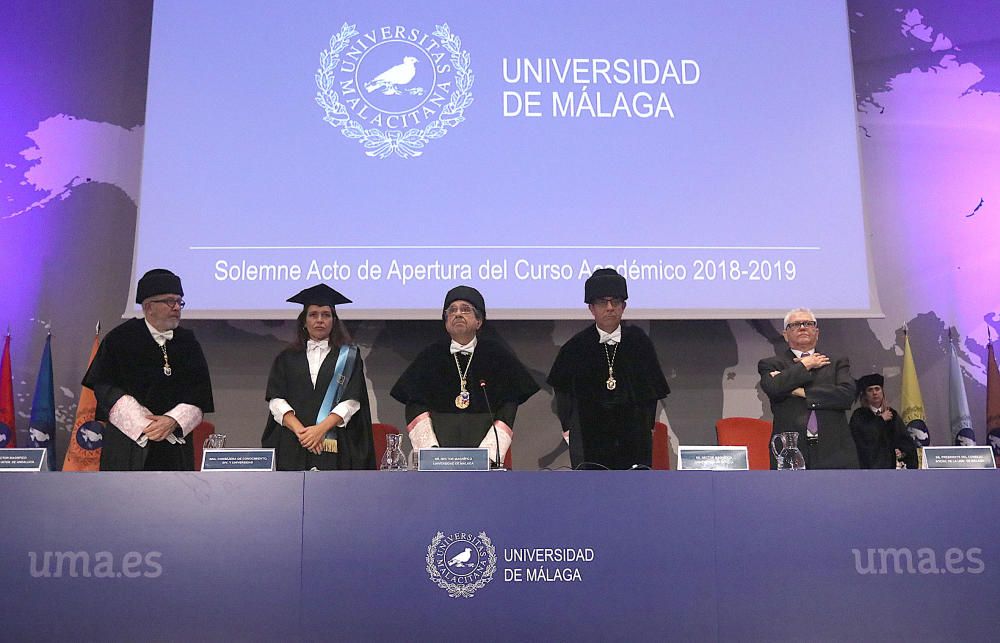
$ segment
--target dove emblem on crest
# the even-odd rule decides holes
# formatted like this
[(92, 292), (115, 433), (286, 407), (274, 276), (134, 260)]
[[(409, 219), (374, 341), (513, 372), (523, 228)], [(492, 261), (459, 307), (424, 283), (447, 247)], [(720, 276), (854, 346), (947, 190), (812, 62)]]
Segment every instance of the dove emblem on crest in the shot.
[[(416, 64), (419, 60), (412, 56), (405, 56), (401, 64), (396, 65), (380, 73), (364, 85), (366, 92), (370, 93), (381, 89), (383, 95), (398, 95), (402, 93), (398, 86), (408, 85), (414, 78), (416, 74)], [(414, 88), (406, 91), (412, 94), (423, 94), (423, 88)]]
[(466, 567), (468, 562), (471, 559), (472, 549), (467, 547), (464, 550), (450, 559), (447, 564), (450, 567)]

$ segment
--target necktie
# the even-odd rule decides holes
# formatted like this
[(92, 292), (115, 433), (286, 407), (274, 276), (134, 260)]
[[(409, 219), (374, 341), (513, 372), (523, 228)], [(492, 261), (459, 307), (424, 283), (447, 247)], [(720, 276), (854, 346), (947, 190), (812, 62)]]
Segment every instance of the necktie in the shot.
[(806, 424), (807, 434), (814, 436), (818, 436), (818, 422), (815, 411), (811, 410)]

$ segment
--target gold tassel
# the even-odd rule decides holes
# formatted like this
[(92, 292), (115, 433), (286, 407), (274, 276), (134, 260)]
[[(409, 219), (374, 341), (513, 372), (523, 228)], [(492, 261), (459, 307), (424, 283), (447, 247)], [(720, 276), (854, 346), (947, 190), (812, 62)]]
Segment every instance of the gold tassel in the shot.
[(322, 447), (322, 451), (330, 453), (338, 453), (338, 441), (335, 439), (330, 439), (328, 438), (323, 440)]

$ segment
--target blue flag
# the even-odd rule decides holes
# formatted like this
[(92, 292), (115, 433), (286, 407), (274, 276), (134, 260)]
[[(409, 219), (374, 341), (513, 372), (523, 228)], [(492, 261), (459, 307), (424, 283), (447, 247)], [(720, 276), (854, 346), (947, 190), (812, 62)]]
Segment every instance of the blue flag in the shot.
[(32, 448), (47, 448), (47, 461), (49, 470), (52, 470), (55, 459), (55, 424), (54, 383), (51, 352), (51, 334), (46, 341), (39, 369), (32, 405), (29, 427), (29, 441)]

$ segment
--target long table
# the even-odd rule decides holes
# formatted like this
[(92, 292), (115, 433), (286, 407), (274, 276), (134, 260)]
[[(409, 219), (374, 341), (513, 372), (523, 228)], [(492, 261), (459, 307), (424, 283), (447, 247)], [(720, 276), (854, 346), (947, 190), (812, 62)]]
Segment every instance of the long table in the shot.
[(527, 640), (844, 640), (904, 639), (996, 640), (994, 621), (1000, 602), (1000, 478), (991, 471), (591, 472), (416, 473), (408, 472), (0, 474), (0, 584), (5, 606), (0, 621), (0, 638), (98, 640)]

